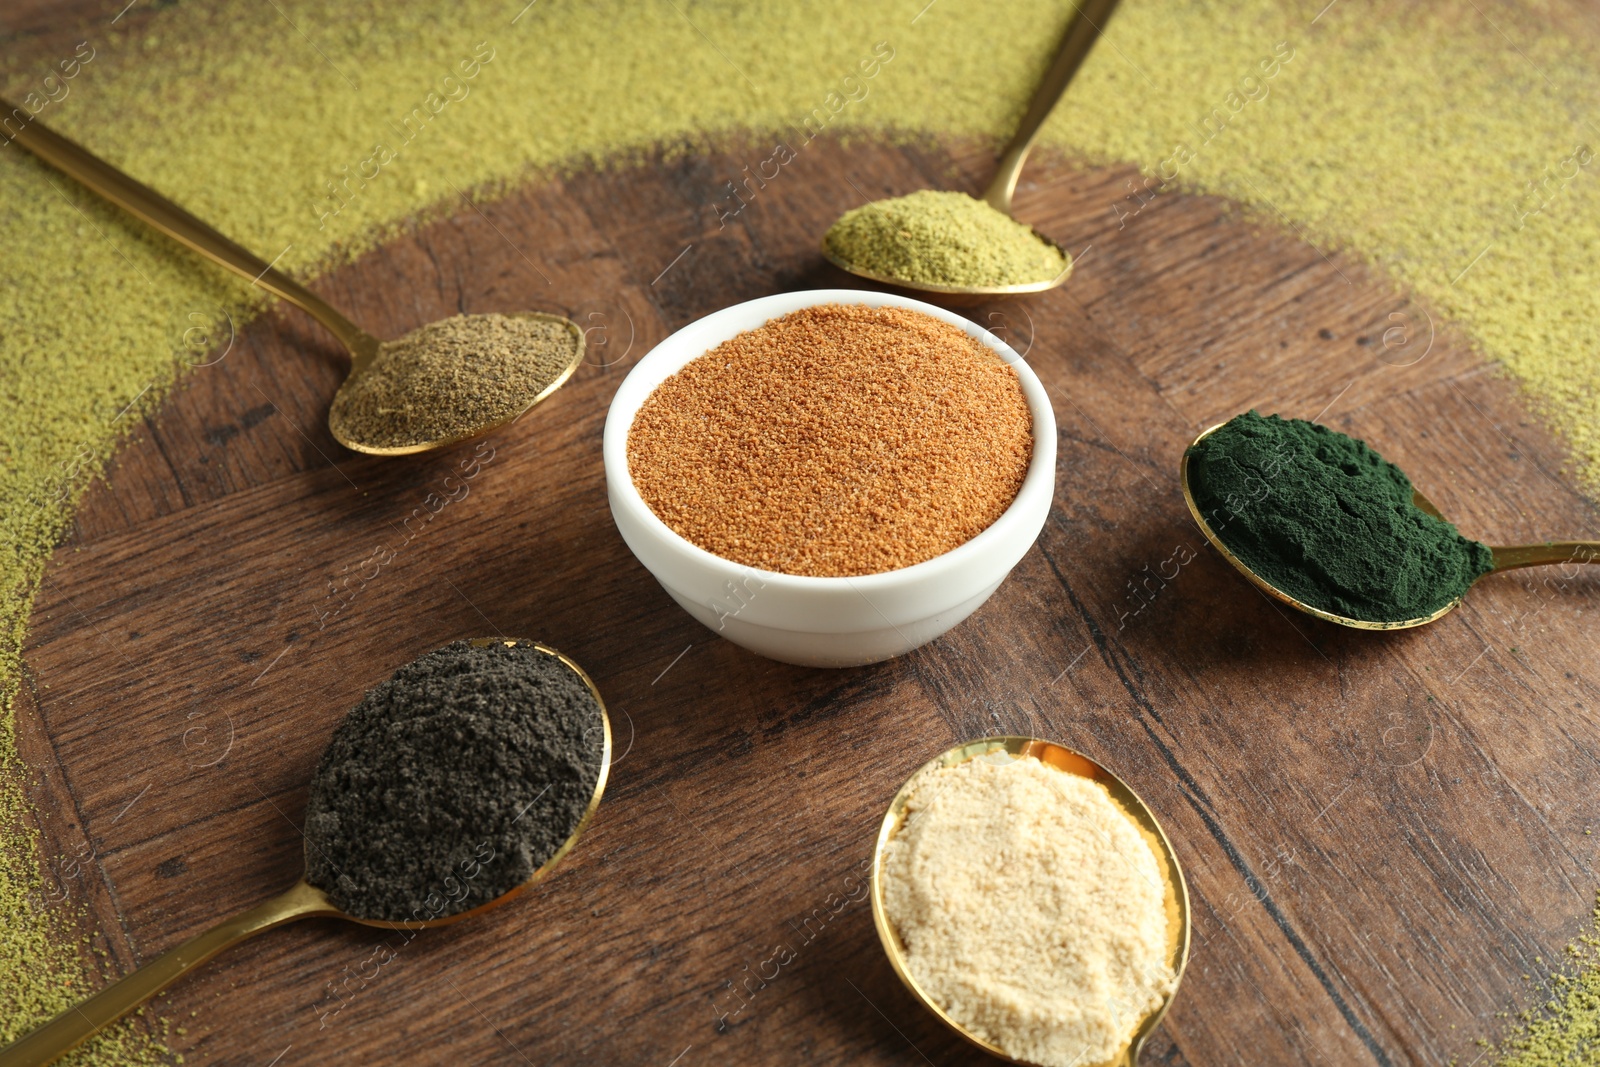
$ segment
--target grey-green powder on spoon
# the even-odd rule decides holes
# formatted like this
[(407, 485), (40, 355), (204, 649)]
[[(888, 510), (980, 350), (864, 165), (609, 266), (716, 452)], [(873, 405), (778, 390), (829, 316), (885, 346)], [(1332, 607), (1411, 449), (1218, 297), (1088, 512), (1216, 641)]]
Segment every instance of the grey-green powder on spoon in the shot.
[(380, 448), (403, 448), (467, 436), (515, 417), (564, 377), (575, 364), (582, 338), (567, 322), (551, 317), (513, 316), (491, 313), (457, 316), (431, 323), (383, 345), (371, 365), (352, 377), (331, 402), (328, 424), (338, 438)]

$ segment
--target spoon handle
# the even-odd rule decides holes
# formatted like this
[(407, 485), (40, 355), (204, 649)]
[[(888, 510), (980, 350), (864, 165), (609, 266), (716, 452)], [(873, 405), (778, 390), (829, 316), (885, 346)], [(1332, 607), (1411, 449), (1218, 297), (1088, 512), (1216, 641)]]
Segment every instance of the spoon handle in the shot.
[(226, 949), (267, 929), (306, 917), (338, 914), (321, 891), (302, 881), (283, 894), (227, 920), (172, 949), (1, 1050), (0, 1067), (45, 1067), (140, 1006), (184, 974)]
[(1057, 54), (1045, 74), (1011, 141), (1003, 153), (998, 171), (983, 195), (984, 200), (1002, 213), (1011, 214), (1012, 196), (1023, 166), (1044, 123), (1095, 43), (1117, 5), (1118, 0), (1077, 0), (1076, 7), (1065, 31)]
[(1539, 565), (1571, 563), (1575, 564), (1600, 563), (1600, 541), (1568, 541), (1518, 546), (1491, 546), (1493, 557), (1493, 571), (1500, 571)]
[[(6, 134), (41, 160), (66, 174), (98, 195), (194, 251), (305, 311), (332, 332), (358, 360), (378, 347), (376, 341), (315, 294), (173, 202), (104, 161), (76, 143), (46, 128), (37, 119), (30, 119), (14, 130), (8, 119)], [(0, 98), (0, 114), (11, 116), (29, 113)]]

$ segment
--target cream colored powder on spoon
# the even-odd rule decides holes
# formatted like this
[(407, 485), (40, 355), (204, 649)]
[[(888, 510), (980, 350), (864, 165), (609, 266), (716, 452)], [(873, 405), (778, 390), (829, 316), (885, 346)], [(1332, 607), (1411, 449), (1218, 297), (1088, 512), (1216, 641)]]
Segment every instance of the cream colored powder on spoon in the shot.
[(1146, 1015), (1159, 1007), (1174, 987), (1162, 877), (1155, 855), (1135, 825), (1099, 784), (1027, 757), (1002, 763), (981, 757), (956, 766), (925, 771), (906, 805), (906, 821), (885, 848), (882, 871), (884, 908), (904, 947), (909, 970), (926, 995), (963, 1027), (1018, 1059), (1051, 1067), (1102, 1063), (1120, 1054)]

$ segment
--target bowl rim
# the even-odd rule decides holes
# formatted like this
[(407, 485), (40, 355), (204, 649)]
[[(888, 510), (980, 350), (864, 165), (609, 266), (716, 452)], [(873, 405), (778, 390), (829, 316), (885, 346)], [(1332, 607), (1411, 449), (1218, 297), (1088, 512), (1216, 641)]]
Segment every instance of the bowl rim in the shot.
[[(725, 568), (740, 575), (753, 575), (768, 586), (797, 591), (849, 591), (865, 594), (938, 578), (998, 549), (1034, 498), (1043, 492), (1053, 501), (1055, 485), (1056, 425), (1048, 391), (1021, 354), (984, 327), (955, 312), (900, 294), (852, 289), (814, 289), (775, 294), (735, 303), (694, 320), (656, 344), (636, 363), (614, 394), (603, 432), (602, 453), (611, 507), (621, 506), (653, 536), (700, 564)], [(682, 355), (680, 350), (701, 333), (725, 320), (748, 318), (754, 311), (766, 311), (766, 317), (752, 326), (739, 327), (687, 357), (660, 381), (722, 342), (794, 310), (834, 303), (875, 307), (894, 306), (918, 311), (957, 327), (990, 349), (1015, 370), (1031, 414), (1033, 447), (1029, 467), (1014, 499), (996, 520), (972, 538), (946, 552), (908, 567), (854, 576), (808, 576), (768, 570), (728, 559), (695, 545), (661, 520), (639, 494), (628, 469), (626, 443), (635, 416), (660, 382), (626, 403), (630, 382), (653, 361), (660, 364)]]

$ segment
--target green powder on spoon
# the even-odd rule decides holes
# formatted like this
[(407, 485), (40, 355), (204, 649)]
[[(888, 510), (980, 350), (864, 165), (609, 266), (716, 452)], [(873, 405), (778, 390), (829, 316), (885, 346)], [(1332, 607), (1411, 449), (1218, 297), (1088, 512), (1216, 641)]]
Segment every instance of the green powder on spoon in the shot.
[(1398, 622), (1426, 617), (1449, 605), (1494, 564), (1489, 547), (1461, 536), (1453, 525), (1424, 512), (1412, 502), (1412, 484), (1401, 470), (1360, 441), (1311, 422), (1249, 412), (1236, 417), (1188, 449), (1190, 491), (1210, 527), (1227, 548), (1259, 576), (1303, 603), (1330, 613), (1371, 622)]
[(956, 286), (1005, 286), (1051, 281), (1066, 269), (1068, 258), (1028, 227), (982, 201), (963, 193), (923, 190), (906, 196), (873, 202), (845, 213), (827, 232), (824, 245), (839, 260), (876, 275), (926, 283)]
[(458, 316), (431, 323), (381, 346), (380, 353), (362, 373), (352, 376), (330, 403), (329, 426), (340, 440), (377, 448), (405, 448), (464, 438), (516, 417), (570, 373), (579, 354), (583, 337), (570, 324), (551, 317), (517, 316), (490, 313)]

